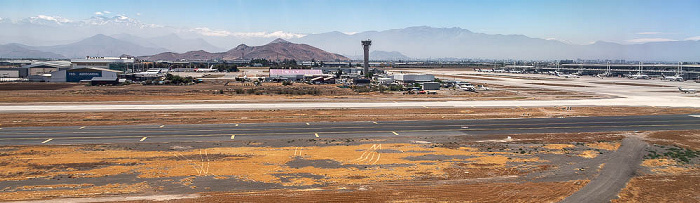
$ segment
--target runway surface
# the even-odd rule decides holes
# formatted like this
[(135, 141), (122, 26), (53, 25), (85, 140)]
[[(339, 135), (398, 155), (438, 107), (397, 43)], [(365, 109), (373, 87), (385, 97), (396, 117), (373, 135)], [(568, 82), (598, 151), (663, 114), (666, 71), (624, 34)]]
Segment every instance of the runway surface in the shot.
[(448, 136), (465, 135), (477, 138), (497, 134), (547, 133), (586, 132), (613, 131), (638, 131), (700, 129), (700, 115), (653, 115), (651, 116), (602, 117), (542, 118), (520, 119), (453, 120), (412, 121), (354, 122), (279, 123), (239, 124), (164, 125), (97, 126), (37, 127), (0, 128), (0, 145), (82, 144), (123, 143), (153, 142), (197, 142), (243, 140), (285, 139), (344, 138), (379, 137), (416, 136)]

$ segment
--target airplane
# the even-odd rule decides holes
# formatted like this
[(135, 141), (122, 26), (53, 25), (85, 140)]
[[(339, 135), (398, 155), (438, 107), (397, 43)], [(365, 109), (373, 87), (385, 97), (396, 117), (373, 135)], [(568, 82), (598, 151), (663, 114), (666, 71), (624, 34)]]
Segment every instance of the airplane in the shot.
[(133, 74), (137, 77), (160, 77), (164, 75), (164, 73), (167, 73), (167, 71), (164, 72), (162, 69), (148, 69), (148, 70), (144, 72), (140, 72)]
[(664, 80), (675, 81), (680, 81), (680, 82), (684, 81), (683, 77), (682, 77), (678, 75), (672, 76), (668, 76), (662, 75), (662, 76)]
[(457, 86), (460, 90), (467, 91), (477, 92), (476, 91), (476, 90), (475, 86), (470, 83), (458, 83)]
[(195, 68), (194, 71), (197, 72), (218, 72), (218, 69), (214, 69), (212, 64), (208, 69), (203, 69)]
[(596, 77), (601, 78), (605, 77), (609, 77), (613, 75), (609, 72), (604, 72), (606, 73), (597, 74)]
[(569, 78), (579, 78), (581, 77), (575, 74), (561, 74), (557, 72), (555, 72), (556, 76), (560, 77)]
[(633, 79), (649, 79), (649, 76), (644, 74), (636, 74), (634, 75), (629, 75), (628, 78)]
[(697, 91), (694, 89), (685, 89), (681, 87), (678, 87), (679, 91), (683, 92), (684, 93), (695, 94)]

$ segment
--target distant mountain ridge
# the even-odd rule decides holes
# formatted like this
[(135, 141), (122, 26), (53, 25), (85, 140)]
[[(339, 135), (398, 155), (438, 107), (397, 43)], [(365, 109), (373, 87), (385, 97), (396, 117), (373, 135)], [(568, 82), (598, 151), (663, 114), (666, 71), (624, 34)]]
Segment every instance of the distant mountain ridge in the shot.
[(26, 45), (16, 44), (10, 44), (0, 45), (0, 58), (20, 59), (21, 58), (39, 58), (62, 59), (67, 57), (58, 54), (49, 52), (45, 52), (32, 49)]
[(334, 61), (338, 60), (343, 61), (349, 60), (349, 58), (338, 54), (330, 53), (309, 45), (292, 43), (283, 39), (279, 38), (267, 44), (260, 46), (249, 46), (242, 44), (225, 52), (213, 53), (201, 50), (197, 51), (191, 51), (180, 54), (171, 52), (162, 53), (150, 56), (140, 57), (147, 60), (160, 60), (175, 61), (184, 59), (187, 60), (206, 60), (221, 59), (225, 60), (246, 59), (257, 59), (280, 60), (290, 59), (308, 61), (313, 60), (330, 61)]
[(412, 58), (460, 58), (483, 59), (520, 59), (525, 60), (580, 59), (621, 59), (628, 60), (697, 61), (700, 50), (700, 41), (689, 40), (626, 45), (608, 42), (599, 42), (588, 45), (574, 45), (555, 40), (549, 40), (528, 37), (523, 35), (506, 35), (477, 33), (461, 28), (437, 28), (425, 26), (401, 28), (382, 31), (370, 31), (352, 34), (346, 34), (339, 32), (332, 32), (308, 35), (290, 41), (308, 44), (331, 52), (349, 55), (358, 55), (363, 52), (359, 41), (369, 39), (373, 41), (371, 50), (388, 50), (400, 52)]

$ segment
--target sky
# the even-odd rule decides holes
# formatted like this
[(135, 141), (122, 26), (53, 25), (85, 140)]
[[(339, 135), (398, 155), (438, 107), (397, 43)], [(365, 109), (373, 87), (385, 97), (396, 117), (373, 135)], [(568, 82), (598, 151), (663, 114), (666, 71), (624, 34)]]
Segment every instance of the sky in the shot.
[(599, 40), (627, 44), (657, 41), (700, 40), (700, 15), (697, 10), (700, 6), (699, 0), (489, 0), (456, 0), (378, 0), (374, 1), (356, 0), (310, 0), (306, 1), (292, 0), (247, 0), (229, 1), (207, 0), (153, 0), (102, 0), (98, 1), (64, 0), (39, 1), (35, 0), (0, 0), (0, 18), (18, 20), (40, 15), (59, 17), (74, 20), (86, 19), (96, 15), (114, 16), (123, 15), (136, 19), (144, 23), (187, 28), (204, 28), (216, 31), (243, 32), (270, 32), (279, 31), (308, 34), (336, 31), (348, 33), (394, 29), (416, 26), (447, 27), (458, 27), (480, 33), (495, 34), (520, 34), (532, 37), (558, 40), (574, 44), (589, 44)]

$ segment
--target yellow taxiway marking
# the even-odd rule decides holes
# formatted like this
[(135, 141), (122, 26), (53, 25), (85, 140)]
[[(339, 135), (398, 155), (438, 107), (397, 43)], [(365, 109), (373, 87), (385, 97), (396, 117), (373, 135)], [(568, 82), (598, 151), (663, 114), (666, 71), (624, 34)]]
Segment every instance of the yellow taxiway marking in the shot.
[(310, 125), (310, 123), (306, 123), (306, 125)]
[(161, 128), (165, 127), (165, 125), (160, 125), (159, 128)]
[(230, 139), (233, 140), (235, 137), (235, 135), (231, 135)]
[(391, 132), (395, 135), (399, 135), (397, 132), (393, 131)]
[(147, 139), (147, 137), (144, 137), (140, 139), (139, 142), (141, 142)]
[(83, 129), (87, 127), (85, 126), (83, 126), (78, 129)]
[(51, 141), (54, 139), (48, 139), (46, 140), (42, 142), (41, 143), (43, 144)]
[(379, 124), (375, 121), (373, 121), (374, 124)]
[(314, 133), (315, 137), (319, 137), (318, 133)]
[(235, 124), (236, 127), (240, 126), (238, 125), (240, 124)]

